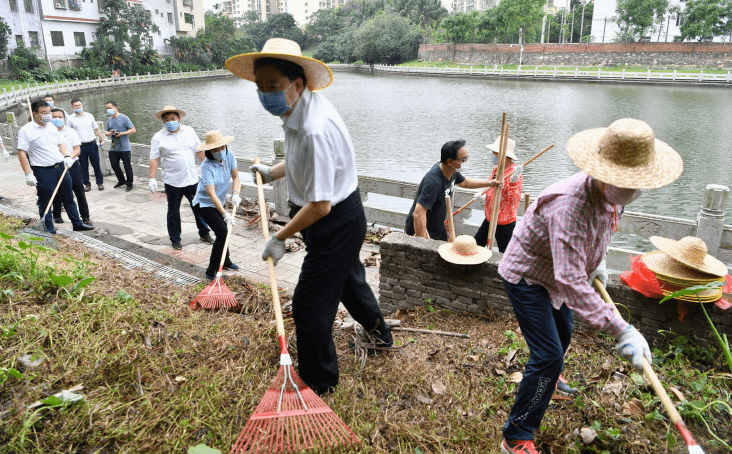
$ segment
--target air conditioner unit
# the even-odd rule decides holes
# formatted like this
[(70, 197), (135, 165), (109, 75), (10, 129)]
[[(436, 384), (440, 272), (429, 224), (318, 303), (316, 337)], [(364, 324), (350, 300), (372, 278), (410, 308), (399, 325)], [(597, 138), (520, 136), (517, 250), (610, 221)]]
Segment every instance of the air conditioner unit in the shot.
[(54, 5), (56, 9), (66, 9), (66, 7), (64, 3), (62, 3), (56, 2)]

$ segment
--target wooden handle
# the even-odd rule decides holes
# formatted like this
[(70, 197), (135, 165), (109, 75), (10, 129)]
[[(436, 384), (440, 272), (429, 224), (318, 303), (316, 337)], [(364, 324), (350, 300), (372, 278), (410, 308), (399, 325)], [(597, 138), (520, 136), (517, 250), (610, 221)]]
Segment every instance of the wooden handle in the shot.
[[(222, 254), (220, 262), (220, 266), (218, 272), (221, 273), (223, 269), (223, 265), (224, 265), (230, 239), (231, 233), (232, 228), (230, 224), (227, 224), (227, 233), (225, 242), (223, 247)], [(237, 206), (232, 202), (232, 211), (231, 215), (233, 220), (235, 216)]]
[(52, 206), (55, 197), (58, 191), (66, 173), (67, 173), (68, 169), (63, 162), (64, 169), (58, 182), (49, 201), (47, 206), (42, 217), (41, 218), (41, 222), (45, 222), (45, 218)]
[[(551, 144), (543, 150), (538, 153), (523, 164), (524, 168), (539, 157), (549, 150), (554, 147), (554, 144)], [(515, 172), (515, 170), (509, 174), (504, 177), (508, 178), (512, 177)]]
[[(270, 289), (271, 291), (278, 335), (280, 338), (284, 338), (285, 334), (281, 305), (279, 297), (279, 291), (276, 277), (273, 259), (268, 256), (267, 261), (270, 280)], [(257, 171), (256, 175), (260, 214), (262, 228), (265, 241), (269, 240), (268, 219), (268, 213), (266, 209), (266, 204), (264, 196), (262, 177)], [(259, 158), (255, 156), (254, 164), (259, 164)]]
[(499, 150), (498, 163), (496, 177), (500, 184), (498, 187), (494, 188), (493, 202), (489, 227), (487, 250), (492, 251), (497, 220), (499, 212), (502, 192), (502, 187), (504, 179), (506, 147), (509, 130), (509, 125), (506, 121), (506, 114), (504, 111), (503, 116), (503, 120), (500, 145)]
[(450, 196), (446, 196), (445, 201), (447, 210), (448, 224), (448, 232), (450, 241), (453, 242), (455, 241), (455, 234), (454, 223), (451, 204), (451, 200)]

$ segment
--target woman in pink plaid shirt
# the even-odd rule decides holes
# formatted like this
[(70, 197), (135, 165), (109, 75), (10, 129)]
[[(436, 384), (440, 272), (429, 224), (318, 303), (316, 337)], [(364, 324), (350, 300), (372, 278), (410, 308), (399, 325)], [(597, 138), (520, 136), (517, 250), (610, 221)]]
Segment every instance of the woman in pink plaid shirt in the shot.
[(642, 357), (652, 360), (648, 343), (640, 332), (615, 314), (590, 285), (595, 276), (606, 284), (607, 278), (604, 259), (612, 234), (617, 228), (623, 207), (639, 197), (643, 189), (660, 188), (676, 180), (683, 170), (683, 163), (678, 153), (665, 143), (656, 139), (649, 125), (639, 120), (621, 119), (604, 128), (586, 130), (571, 137), (567, 144), (568, 155), (582, 171), (545, 189), (530, 207), (515, 231), (498, 268), (524, 337), (530, 349), (530, 356), (513, 406), (504, 427), (500, 449), (503, 454), (521, 453), (526, 454), (538, 453), (533, 441), (533, 433), (540, 425), (564, 365), (564, 354), (570, 345), (574, 314), (590, 327), (616, 337), (616, 352), (630, 360), (636, 369), (642, 370)]

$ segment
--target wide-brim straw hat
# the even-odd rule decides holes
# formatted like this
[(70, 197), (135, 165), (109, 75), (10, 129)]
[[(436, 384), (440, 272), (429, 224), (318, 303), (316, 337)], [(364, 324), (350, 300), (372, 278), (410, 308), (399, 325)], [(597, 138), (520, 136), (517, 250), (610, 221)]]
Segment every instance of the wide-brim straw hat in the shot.
[(711, 255), (707, 254), (707, 247), (703, 240), (699, 238), (688, 236), (677, 241), (657, 236), (651, 236), (650, 240), (655, 246), (673, 259), (697, 271), (718, 277), (722, 277), (728, 275), (728, 270), (725, 264)]
[(282, 38), (271, 38), (265, 42), (261, 52), (247, 53), (234, 56), (228, 59), (225, 64), (226, 68), (234, 74), (244, 79), (255, 82), (254, 69), (254, 62), (261, 58), (275, 58), (289, 61), (298, 64), (303, 68), (307, 81), (307, 87), (311, 90), (318, 90), (326, 88), (332, 83), (333, 77), (331, 70), (325, 63), (315, 59), (302, 56), (301, 48), (296, 42)]
[(703, 273), (684, 264), (674, 259), (662, 251), (653, 251), (642, 256), (642, 259), (645, 264), (658, 278), (670, 283), (680, 285), (700, 285), (723, 280), (723, 277), (714, 276), (707, 273)]
[(223, 136), (221, 132), (217, 130), (212, 130), (207, 132), (205, 137), (205, 141), (199, 144), (196, 148), (197, 151), (204, 151), (214, 149), (220, 147), (229, 143), (234, 139), (234, 136)]
[(438, 249), (439, 255), (448, 262), (461, 265), (471, 265), (484, 263), (491, 257), (492, 252), (486, 248), (478, 246), (474, 237), (467, 235), (460, 235), (455, 238), (454, 242), (441, 245)]
[(164, 114), (172, 112), (177, 114), (180, 120), (186, 116), (186, 112), (185, 112), (170, 105), (167, 105), (160, 111), (154, 114), (154, 118), (155, 118), (160, 121), (164, 121), (163, 120), (162, 118)]
[(676, 180), (683, 171), (683, 162), (679, 154), (666, 143), (656, 139), (650, 125), (640, 120), (625, 117), (614, 122), (609, 127), (589, 129), (576, 134), (570, 138), (566, 146), (568, 155), (577, 166), (587, 174), (600, 181), (620, 188), (641, 189), (653, 189), (665, 186)]
[[(510, 158), (515, 161), (519, 161), (514, 151), (516, 144), (515, 140), (508, 137), (506, 147), (506, 157)], [(501, 137), (500, 135), (495, 139), (494, 143), (485, 145), (485, 149), (486, 148), (496, 153), (500, 153), (500, 145)]]

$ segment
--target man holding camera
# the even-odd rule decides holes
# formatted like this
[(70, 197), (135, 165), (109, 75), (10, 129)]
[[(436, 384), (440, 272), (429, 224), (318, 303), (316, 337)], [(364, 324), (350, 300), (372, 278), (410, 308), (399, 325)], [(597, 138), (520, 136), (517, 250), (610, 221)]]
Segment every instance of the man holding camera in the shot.
[[(106, 104), (107, 113), (110, 117), (107, 121), (105, 135), (112, 138), (112, 143), (109, 156), (111, 166), (118, 180), (114, 188), (118, 188), (126, 185), (126, 192), (132, 191), (133, 179), (133, 173), (131, 163), (131, 155), (129, 139), (129, 135), (136, 133), (136, 130), (130, 119), (125, 115), (119, 113), (116, 101), (108, 101)], [(119, 163), (121, 159), (124, 166), (125, 172), (123, 173)]]

